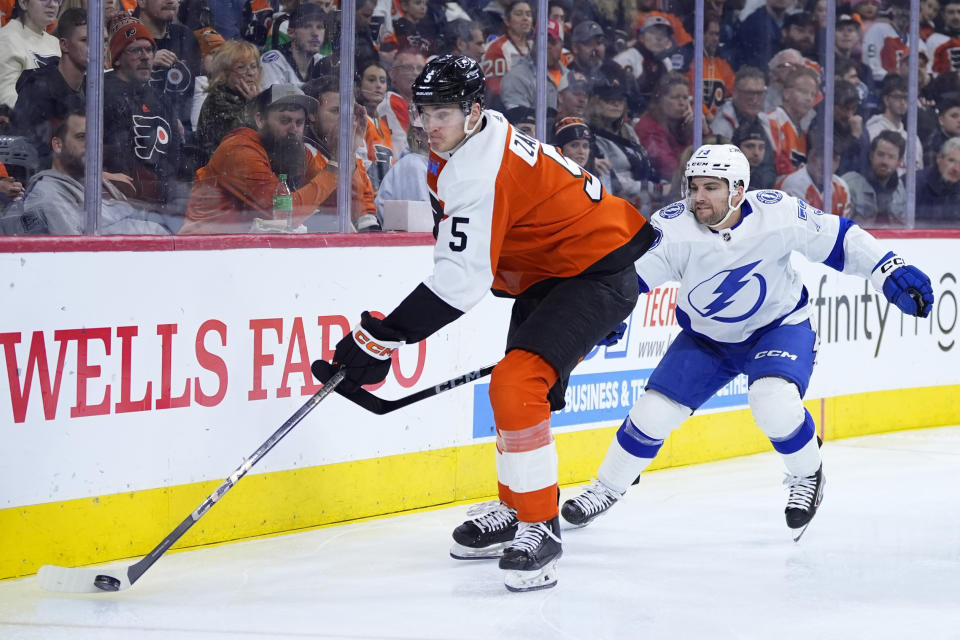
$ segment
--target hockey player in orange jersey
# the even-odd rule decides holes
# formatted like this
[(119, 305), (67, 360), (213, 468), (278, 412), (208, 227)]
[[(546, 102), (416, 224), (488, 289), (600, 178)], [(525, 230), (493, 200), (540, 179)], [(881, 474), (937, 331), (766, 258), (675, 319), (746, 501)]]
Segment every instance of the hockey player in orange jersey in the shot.
[(556, 563), (562, 552), (558, 514), (557, 453), (550, 427), (550, 412), (564, 407), (564, 391), (572, 369), (595, 345), (607, 339), (635, 305), (639, 290), (633, 263), (651, 245), (654, 235), (644, 217), (630, 204), (606, 193), (598, 179), (552, 147), (515, 130), (500, 113), (483, 109), (484, 77), (479, 65), (470, 57), (445, 55), (429, 62), (413, 84), (413, 100), (421, 116), (431, 149), (427, 176), (434, 213), (436, 243), (434, 272), (381, 321), (364, 311), (359, 325), (336, 346), (333, 365), (346, 369), (347, 376), (336, 390), (348, 395), (360, 385), (380, 382), (390, 369), (390, 352), (403, 344), (421, 341), (477, 304), (492, 287), (494, 295), (514, 298), (504, 357), (493, 371), (489, 392), (497, 431), (496, 453), (499, 499), (468, 511), (472, 518), (455, 529), (451, 555), (456, 559), (498, 558), (508, 590), (524, 591), (555, 586)]

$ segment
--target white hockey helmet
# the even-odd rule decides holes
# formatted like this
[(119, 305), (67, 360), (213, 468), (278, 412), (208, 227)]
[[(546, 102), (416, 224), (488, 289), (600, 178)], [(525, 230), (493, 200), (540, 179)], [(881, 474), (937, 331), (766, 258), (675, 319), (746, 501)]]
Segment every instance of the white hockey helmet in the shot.
[(698, 148), (686, 164), (682, 186), (683, 196), (688, 209), (692, 208), (689, 199), (689, 188), (690, 180), (695, 177), (712, 177), (726, 181), (730, 192), (728, 203), (729, 208), (726, 216), (714, 227), (722, 225), (726, 221), (736, 208), (733, 204), (737, 186), (742, 185), (745, 193), (749, 187), (750, 175), (750, 164), (742, 152), (737, 146), (730, 144), (703, 145)]

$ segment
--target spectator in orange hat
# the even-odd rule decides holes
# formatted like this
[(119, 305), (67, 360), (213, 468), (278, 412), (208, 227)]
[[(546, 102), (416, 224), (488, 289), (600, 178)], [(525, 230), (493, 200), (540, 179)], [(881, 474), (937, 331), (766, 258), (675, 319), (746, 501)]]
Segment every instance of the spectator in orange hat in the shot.
[(206, 97), (209, 86), (209, 78), (212, 72), (212, 68), (214, 53), (225, 41), (223, 37), (212, 28), (208, 27), (203, 27), (194, 32), (200, 51), (203, 74), (196, 77), (195, 82), (193, 101), (191, 111), (191, 128), (196, 129), (201, 108)]
[(103, 117), (105, 125), (103, 135), (103, 167), (105, 171), (132, 176), (136, 198), (164, 210), (174, 193), (182, 143), (182, 132), (172, 106), (153, 90), (150, 82), (156, 48), (152, 33), (136, 19), (127, 18), (111, 36), (109, 44), (114, 72), (105, 74)]

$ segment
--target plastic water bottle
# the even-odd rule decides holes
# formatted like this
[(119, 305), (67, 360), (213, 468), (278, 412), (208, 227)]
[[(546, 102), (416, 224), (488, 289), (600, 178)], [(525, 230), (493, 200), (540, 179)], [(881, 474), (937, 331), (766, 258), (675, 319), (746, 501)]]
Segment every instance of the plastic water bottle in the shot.
[(285, 231), (292, 231), (293, 224), (292, 196), (287, 183), (287, 174), (280, 174), (278, 183), (273, 198), (273, 219), (285, 222)]

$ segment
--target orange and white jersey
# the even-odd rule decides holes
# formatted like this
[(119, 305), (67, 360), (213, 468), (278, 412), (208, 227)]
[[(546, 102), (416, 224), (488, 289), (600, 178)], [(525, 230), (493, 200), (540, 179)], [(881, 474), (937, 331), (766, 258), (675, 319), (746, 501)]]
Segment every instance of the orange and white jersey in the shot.
[(908, 48), (894, 27), (888, 23), (876, 22), (864, 34), (862, 53), (862, 62), (868, 66), (873, 75), (874, 80), (878, 82), (889, 73), (894, 73), (898, 71), (900, 61), (906, 54)]
[(793, 122), (782, 106), (760, 118), (766, 133), (774, 148), (775, 168), (777, 175), (785, 175), (791, 173), (797, 168), (805, 164), (807, 147), (807, 130), (814, 115), (813, 110), (798, 124)]
[(376, 114), (378, 119), (384, 119), (389, 129), (395, 158), (401, 157), (408, 149), (407, 137), (406, 133), (410, 123), (409, 102), (401, 95), (393, 91), (389, 91), (382, 102), (378, 105)]
[(501, 113), (486, 109), (484, 126), (452, 154), (430, 152), (427, 180), (437, 227), (433, 274), (424, 284), (448, 305), (465, 312), (479, 302), (491, 287), (500, 295), (516, 296), (544, 281), (590, 273), (611, 273), (624, 268), (639, 257), (653, 238), (645, 219), (630, 203), (606, 193), (598, 179), (561, 154), (556, 146), (543, 144), (513, 128)]
[(960, 70), (960, 39), (954, 38), (948, 38), (936, 47), (933, 52), (932, 72), (939, 74), (948, 73)]
[[(805, 201), (817, 209), (824, 210), (823, 195), (814, 183), (805, 165), (789, 175), (783, 176), (775, 184), (774, 188)], [(849, 217), (851, 212), (851, 206), (850, 190), (848, 184), (837, 175), (832, 175), (832, 205), (830, 213), (843, 217)]]
[(488, 90), (492, 93), (499, 95), (502, 80), (512, 67), (516, 58), (528, 56), (530, 52), (529, 46), (525, 45), (521, 50), (505, 35), (498, 38), (489, 44), (480, 61)]

